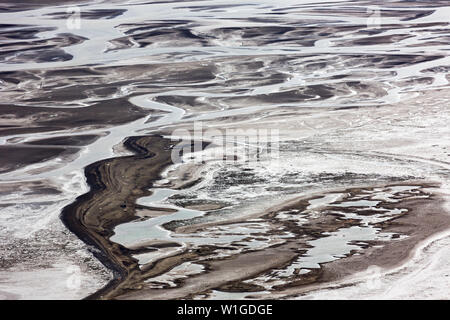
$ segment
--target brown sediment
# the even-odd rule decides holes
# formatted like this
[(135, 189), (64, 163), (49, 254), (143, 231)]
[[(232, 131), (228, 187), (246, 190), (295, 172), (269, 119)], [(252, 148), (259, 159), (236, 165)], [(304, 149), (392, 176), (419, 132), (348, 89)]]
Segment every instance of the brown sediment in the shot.
[[(367, 193), (379, 187), (411, 186), (413, 191), (397, 191), (389, 198), (400, 201), (393, 203), (381, 201), (374, 208), (394, 209), (399, 208), (406, 210), (381, 223), (370, 224), (384, 233), (392, 233), (391, 241), (381, 240), (365, 241), (357, 252), (353, 250), (344, 257), (332, 262), (321, 263), (318, 269), (309, 269), (308, 273), (300, 275), (297, 270), (296, 274), (281, 284), (275, 284), (270, 291), (279, 297), (291, 295), (313, 289), (322, 283), (330, 282), (366, 269), (371, 265), (387, 267), (396, 265), (407, 259), (416, 245), (426, 238), (450, 227), (450, 218), (442, 207), (443, 200), (435, 191), (438, 185), (421, 181), (406, 182), (344, 189), (345, 197), (325, 206), (328, 210), (339, 208), (341, 212), (355, 213), (355, 206), (341, 207), (335, 206), (350, 200), (369, 200)], [(244, 265), (243, 261), (258, 254), (253, 251), (235, 254), (224, 259), (213, 258), (201, 263), (208, 266), (206, 271), (198, 275), (192, 276), (185, 280), (178, 280), (176, 288), (156, 289), (143, 287), (138, 291), (131, 291), (118, 297), (128, 299), (146, 298), (157, 299), (176, 299), (190, 297), (201, 294), (207, 295), (213, 289), (228, 292), (255, 292), (262, 288), (256, 283), (243, 282), (261, 275), (267, 275), (270, 271), (289, 264), (306, 252), (303, 248), (307, 248), (309, 240), (323, 238), (328, 233), (353, 226), (360, 226), (360, 219), (344, 219), (341, 215), (331, 212), (326, 212), (319, 217), (308, 219), (308, 222), (300, 226), (293, 222), (276, 220), (276, 213), (292, 210), (303, 211), (308, 207), (308, 200), (317, 199), (319, 195), (313, 195), (308, 198), (302, 197), (271, 209), (256, 216), (269, 223), (284, 227), (298, 236), (293, 239), (289, 239), (283, 244), (255, 251), (261, 253), (272, 254), (273, 264), (269, 266), (263, 259), (250, 265)], [(211, 222), (174, 229), (178, 232), (195, 232), (200, 229), (221, 225), (230, 225), (244, 222), (247, 218), (239, 220)], [(202, 246), (202, 252), (196, 252), (202, 256), (211, 255), (218, 248), (213, 246)], [(363, 208), (361, 217), (376, 213)], [(228, 281), (222, 281), (225, 275)], [(257, 294), (256, 298), (265, 297)], [(291, 257), (284, 261), (287, 256)]]
[(133, 245), (127, 247), (131, 250), (136, 250), (144, 248), (163, 248), (178, 247), (182, 246), (180, 244), (173, 242), (153, 240), (152, 240), (150, 241), (144, 241), (144, 242)]
[(167, 208), (163, 208), (149, 207), (136, 205), (136, 216), (144, 218), (145, 217), (151, 217), (165, 215), (176, 212), (178, 210)]
[(87, 181), (91, 188), (89, 192), (77, 198), (75, 202), (63, 209), (61, 217), (66, 226), (87, 244), (94, 247), (94, 255), (106, 266), (114, 272), (114, 278), (103, 288), (88, 298), (102, 298), (115, 292), (119, 285), (123, 285), (141, 273), (136, 259), (131, 257), (131, 250), (110, 241), (115, 226), (135, 219), (136, 203), (137, 198), (151, 194), (148, 190), (164, 168), (171, 163), (171, 141), (158, 136), (139, 136), (128, 138), (124, 143), (127, 148), (137, 154), (135, 155), (108, 159), (95, 162), (84, 169)]
[(372, 247), (365, 251), (363, 255), (355, 256), (329, 263), (323, 266), (324, 271), (320, 281), (330, 281), (339, 279), (357, 272), (366, 270), (369, 266), (374, 265), (384, 268), (390, 268), (398, 266), (408, 259), (416, 246), (424, 240), (435, 234), (450, 229), (450, 217), (444, 208), (445, 200), (437, 195), (431, 195), (427, 202), (422, 199), (414, 199), (402, 201), (402, 208), (406, 208), (408, 212), (376, 225), (385, 231), (391, 233), (407, 235), (408, 237), (399, 240), (383, 243), (381, 247)]
[(235, 281), (240, 281), (244, 279), (253, 277), (268, 270), (288, 264), (296, 255), (293, 251), (293, 244), (289, 243), (282, 246), (259, 251), (251, 252), (234, 256), (232, 258), (208, 262), (203, 262), (207, 267), (207, 272), (203, 273), (198, 276), (191, 277), (181, 283), (181, 285), (174, 289), (142, 289), (138, 291), (131, 291), (119, 297), (121, 299), (177, 299), (193, 297), (196, 294), (227, 285), (236, 285)]
[[(274, 292), (274, 297), (292, 298), (320, 288), (322, 284), (335, 282), (350, 277), (358, 272), (362, 272), (373, 266), (388, 269), (397, 267), (409, 260), (418, 245), (428, 238), (450, 228), (450, 216), (445, 207), (446, 200), (442, 195), (432, 192), (427, 199), (406, 199), (401, 202), (401, 207), (408, 210), (384, 222), (373, 224), (384, 232), (393, 233), (391, 241), (368, 241), (358, 255), (351, 253), (347, 257), (321, 264), (320, 271), (313, 281), (298, 285), (294, 283), (278, 287), (278, 292)], [(421, 190), (431, 188), (437, 188), (437, 184), (421, 183)], [(398, 208), (398, 203), (383, 204), (384, 207)], [(399, 239), (401, 235), (407, 236)]]

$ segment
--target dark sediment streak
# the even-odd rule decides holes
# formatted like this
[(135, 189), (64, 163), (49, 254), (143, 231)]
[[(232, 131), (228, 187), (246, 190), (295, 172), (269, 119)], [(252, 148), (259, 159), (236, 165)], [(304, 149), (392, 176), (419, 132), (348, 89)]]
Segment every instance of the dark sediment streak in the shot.
[(139, 136), (128, 138), (124, 143), (127, 148), (137, 154), (135, 155), (107, 159), (96, 162), (85, 168), (85, 175), (91, 190), (87, 193), (77, 198), (75, 202), (64, 208), (61, 214), (61, 219), (68, 229), (75, 234), (88, 245), (94, 248), (92, 252), (106, 267), (113, 271), (115, 277), (106, 286), (86, 299), (101, 299), (104, 295), (117, 289), (118, 285), (127, 281), (140, 274), (138, 263), (130, 254), (131, 250), (109, 240), (112, 235), (115, 226), (135, 219), (136, 199), (151, 194), (148, 190), (154, 181), (158, 179), (161, 171), (171, 162), (171, 148), (172, 142), (159, 136)]
[(0, 104), (0, 114), (12, 116), (8, 121), (9, 125), (5, 127), (0, 127), (0, 136), (4, 136), (18, 134), (39, 132), (58, 131), (67, 129), (80, 128), (91, 126), (111, 126), (124, 124), (141, 118), (152, 113), (150, 111), (144, 110), (129, 103), (124, 97), (96, 103), (88, 108), (60, 108), (34, 107), (12, 104)]
[(40, 147), (21, 145), (23, 146), (0, 146), (0, 152), (2, 155), (0, 159), (0, 173), (10, 172), (29, 165), (41, 162), (43, 162), (56, 157), (67, 157), (79, 150), (77, 148), (69, 147)]

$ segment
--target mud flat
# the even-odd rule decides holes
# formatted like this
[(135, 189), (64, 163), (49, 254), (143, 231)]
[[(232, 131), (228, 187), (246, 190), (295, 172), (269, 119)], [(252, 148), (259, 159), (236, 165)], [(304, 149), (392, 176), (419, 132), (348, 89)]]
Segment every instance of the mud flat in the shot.
[[(273, 227), (271, 232), (259, 232), (257, 237), (260, 242), (266, 237), (278, 238), (278, 243), (248, 250), (241, 249), (238, 254), (229, 252), (230, 247), (238, 243), (231, 243), (226, 247), (202, 245), (189, 257), (190, 262), (204, 267), (193, 274), (167, 271), (163, 276), (152, 277), (142, 283), (138, 290), (133, 290), (115, 298), (136, 299), (167, 299), (220, 297), (237, 298), (295, 298), (295, 293), (311, 291), (320, 284), (335, 281), (343, 277), (352, 275), (373, 265), (383, 268), (397, 266), (406, 260), (411, 254), (416, 245), (431, 235), (448, 229), (450, 225), (447, 212), (443, 210), (441, 198), (429, 192), (438, 186), (417, 181), (413, 184), (392, 185), (340, 190), (335, 192), (346, 196), (342, 199), (323, 203), (320, 207), (322, 212), (314, 219), (304, 219), (311, 212), (306, 209), (311, 201), (326, 198), (322, 193), (310, 198), (303, 198), (261, 214), (260, 219), (252, 220), (256, 224), (269, 224)], [(244, 225), (250, 221), (246, 220), (193, 226), (196, 233), (205, 233), (221, 225), (233, 234), (233, 228)], [(386, 202), (380, 201), (371, 209), (362, 209), (360, 203), (379, 196), (375, 190), (389, 191), (397, 188), (403, 190), (395, 194)], [(178, 264), (185, 265), (187, 256), (183, 256)], [(293, 223), (304, 220), (303, 224)], [(246, 241), (252, 241), (249, 236)]]
[[(0, 295), (8, 299), (33, 298), (183, 298), (214, 299), (275, 298), (358, 297), (373, 265), (384, 276), (377, 296), (447, 297), (448, 252), (447, 219), (450, 144), (448, 18), (450, 10), (445, 1), (363, 1), (314, 2), (251, 0), (239, 4), (210, 1), (132, 1), (87, 1), (79, 4), (81, 28), (72, 28), (67, 23), (73, 16), (73, 1), (0, 1), (0, 150), (4, 156), (0, 159)], [(199, 150), (182, 154), (173, 164), (170, 157), (181, 139), (187, 145), (202, 140)], [(419, 289), (421, 278), (434, 285), (431, 290), (408, 290), (408, 283)], [(76, 291), (67, 284), (72, 275), (84, 279)], [(240, 136), (230, 138), (228, 130), (240, 130)], [(393, 288), (398, 279), (402, 289)], [(372, 297), (368, 289), (363, 296)]]
[[(430, 195), (429, 202), (422, 199), (412, 199), (403, 201), (401, 206), (407, 210), (404, 214), (376, 224), (385, 232), (392, 232), (392, 239), (400, 239), (387, 242), (374, 242), (361, 253), (321, 265), (321, 273), (314, 284), (302, 287), (292, 288), (287, 288), (274, 297), (283, 297), (289, 299), (315, 296), (315, 293), (324, 298), (320, 290), (328, 287), (332, 291), (336, 289), (335, 294), (331, 293), (329, 299), (335, 298), (341, 287), (352, 286), (351, 282), (356, 274), (363, 276), (355, 281), (366, 285), (366, 290), (377, 290), (377, 282), (383, 281), (383, 273), (393, 270), (408, 264), (423, 243), (444, 232), (449, 230), (449, 214), (446, 208), (448, 195), (440, 195)], [(380, 294), (371, 296), (379, 300), (389, 297)], [(353, 294), (359, 290), (356, 285)], [(391, 288), (395, 288), (395, 284), (391, 284)], [(340, 299), (346, 299), (343, 295)]]

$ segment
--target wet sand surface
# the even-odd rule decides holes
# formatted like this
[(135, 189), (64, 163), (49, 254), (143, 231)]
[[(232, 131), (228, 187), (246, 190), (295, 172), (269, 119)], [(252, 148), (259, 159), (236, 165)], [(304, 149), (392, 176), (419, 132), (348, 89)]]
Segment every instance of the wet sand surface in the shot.
[[(71, 1), (0, 1), (0, 253), (0, 298), (5, 299), (186, 299), (287, 299), (351, 297), (368, 298), (425, 297), (420, 291), (408, 290), (408, 284), (418, 283), (417, 270), (423, 270), (421, 278), (431, 279), (426, 298), (448, 298), (444, 270), (450, 270), (444, 258), (449, 237), (450, 115), (448, 20), (450, 9), (445, 1), (336, 2), (312, 1), (250, 1), (242, 4), (234, 1), (80, 2), (76, 8)], [(400, 278), (403, 290), (393, 290)]]

